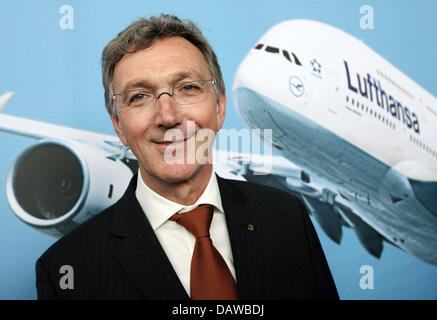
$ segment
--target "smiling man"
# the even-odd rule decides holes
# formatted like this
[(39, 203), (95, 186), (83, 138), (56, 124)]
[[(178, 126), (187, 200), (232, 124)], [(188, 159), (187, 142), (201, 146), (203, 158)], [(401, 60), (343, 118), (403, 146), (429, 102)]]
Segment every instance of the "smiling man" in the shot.
[[(123, 144), (129, 146), (138, 159), (139, 169), (122, 198), (115, 204), (86, 222), (58, 241), (41, 256), (36, 265), (38, 298), (43, 299), (338, 299), (338, 295), (318, 239), (304, 206), (297, 198), (272, 188), (243, 182), (223, 179), (214, 173), (211, 150), (215, 134), (223, 126), (226, 110), (226, 95), (220, 68), (212, 49), (195, 24), (169, 15), (136, 20), (106, 46), (102, 54), (103, 77), (106, 105), (116, 132)], [(61, 285), (63, 274), (59, 271), (67, 265), (74, 274), (74, 283), (70, 286)]]

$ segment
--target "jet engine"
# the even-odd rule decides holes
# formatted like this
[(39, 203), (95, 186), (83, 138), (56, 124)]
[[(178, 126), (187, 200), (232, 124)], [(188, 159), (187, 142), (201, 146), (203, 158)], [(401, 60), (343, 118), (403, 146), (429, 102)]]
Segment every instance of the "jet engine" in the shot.
[(59, 237), (67, 233), (86, 220), (117, 201), (123, 194), (132, 176), (132, 171), (121, 160), (114, 157), (108, 152), (96, 146), (78, 142), (55, 140), (44, 140), (28, 148), (17, 157), (8, 171), (6, 191), (9, 204), (12, 210), (22, 221), (36, 229), (52, 236)]

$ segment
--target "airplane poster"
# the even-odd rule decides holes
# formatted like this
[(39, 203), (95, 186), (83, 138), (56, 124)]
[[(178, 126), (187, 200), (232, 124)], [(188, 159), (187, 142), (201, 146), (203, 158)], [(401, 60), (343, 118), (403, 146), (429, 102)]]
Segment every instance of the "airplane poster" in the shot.
[(222, 136), (253, 134), (251, 142), (262, 142), (263, 147), (232, 146), (226, 153), (217, 142), (216, 157), (221, 159), (216, 168), (219, 175), (273, 186), (296, 195), (303, 201), (319, 236), (341, 299), (437, 299), (437, 81), (435, 70), (436, 42), (434, 13), (437, 6), (431, 1), (402, 1), (286, 1), (222, 1), (215, 3), (204, 1), (91, 1), (47, 1), (40, 3), (6, 0), (0, 4), (0, 29), (2, 44), (0, 54), (0, 182), (0, 228), (1, 234), (0, 299), (36, 299), (34, 262), (57, 239), (117, 200), (137, 168), (135, 156), (117, 138), (104, 105), (100, 60), (103, 47), (120, 31), (138, 17), (170, 13), (197, 23), (216, 52), (224, 77), (228, 102)]

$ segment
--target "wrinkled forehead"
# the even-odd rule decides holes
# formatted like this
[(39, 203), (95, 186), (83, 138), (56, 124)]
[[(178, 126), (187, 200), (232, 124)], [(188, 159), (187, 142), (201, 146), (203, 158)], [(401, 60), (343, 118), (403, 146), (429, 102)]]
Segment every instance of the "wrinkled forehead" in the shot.
[(133, 84), (137, 82), (141, 82), (148, 83), (151, 87), (167, 84), (186, 79), (192, 80), (211, 79), (211, 73), (205, 58), (199, 49), (187, 40), (180, 37), (170, 37), (156, 40), (148, 47), (132, 52), (125, 54), (115, 66), (114, 70), (113, 83), (114, 92), (124, 91)]

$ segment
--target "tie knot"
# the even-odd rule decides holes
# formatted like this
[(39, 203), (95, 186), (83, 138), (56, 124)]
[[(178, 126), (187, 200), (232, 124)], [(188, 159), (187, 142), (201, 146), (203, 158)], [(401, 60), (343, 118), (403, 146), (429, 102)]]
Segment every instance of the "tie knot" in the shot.
[(168, 219), (176, 222), (184, 227), (198, 239), (204, 237), (209, 237), (209, 229), (212, 221), (214, 208), (212, 205), (201, 205), (185, 213), (181, 214), (175, 214)]

